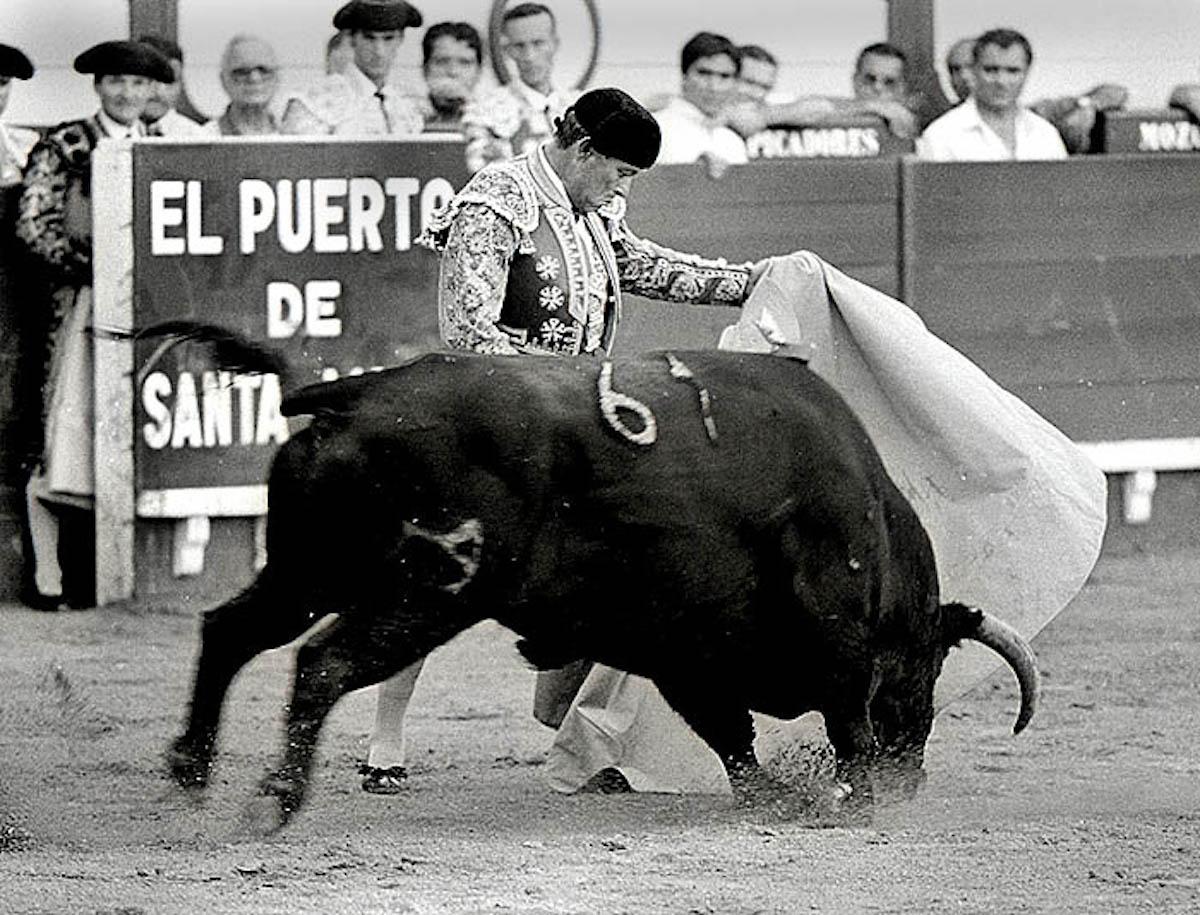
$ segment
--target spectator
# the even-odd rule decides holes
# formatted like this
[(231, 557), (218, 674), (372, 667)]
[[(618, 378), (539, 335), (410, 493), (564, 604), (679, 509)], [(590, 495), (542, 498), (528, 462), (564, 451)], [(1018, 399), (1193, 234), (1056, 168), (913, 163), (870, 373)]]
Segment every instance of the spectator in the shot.
[(818, 126), (843, 122), (846, 118), (871, 117), (880, 118), (894, 135), (905, 139), (917, 136), (918, 122), (908, 95), (906, 58), (901, 50), (890, 44), (879, 42), (867, 46), (858, 54), (852, 79), (854, 97), (803, 96), (788, 102), (763, 105), (740, 105), (731, 107), (724, 112), (724, 120), (743, 137), (749, 136), (773, 125), (795, 125)]
[(723, 112), (735, 99), (740, 67), (738, 48), (725, 36), (702, 31), (692, 37), (681, 49), (681, 93), (655, 114), (662, 131), (662, 148), (657, 161), (664, 164), (705, 161), (714, 177), (719, 176), (728, 165), (748, 162), (743, 139), (723, 122)]
[(918, 140), (917, 150), (920, 157), (939, 161), (1036, 160), (1067, 158), (1067, 151), (1057, 130), (1047, 120), (1022, 107), (1019, 100), (1033, 59), (1031, 46), (1023, 35), (1011, 29), (993, 29), (976, 38), (973, 56), (973, 93), (967, 100), (932, 122)]
[(331, 36), (326, 45), (325, 62), (325, 75), (344, 74), (353, 66), (354, 58), (354, 51), (350, 39), (350, 32), (346, 30), (338, 30)]
[(955, 42), (946, 53), (945, 64), (951, 88), (958, 102), (963, 102), (971, 95), (973, 74), (972, 70), (975, 38), (963, 38)]
[(157, 81), (150, 98), (142, 114), (142, 120), (146, 124), (148, 136), (174, 137), (181, 138), (203, 135), (202, 125), (177, 111), (177, 107), (183, 88), (182, 74), (183, 62), (183, 51), (175, 42), (153, 35), (143, 35), (137, 40), (151, 46), (169, 61), (173, 78), (169, 81)]
[(287, 134), (412, 135), (422, 132), (423, 120), (412, 100), (393, 83), (395, 61), (406, 29), (420, 26), (423, 20), (420, 11), (403, 0), (352, 0), (339, 9), (332, 22), (336, 29), (349, 31), (354, 60), (346, 72), (329, 75), (313, 90), (290, 98), (283, 113), (282, 132)]
[(467, 143), (466, 154), (468, 169), (473, 172), (490, 162), (505, 160), (514, 155), (530, 152), (552, 135), (554, 121), (568, 106), (575, 94), (556, 89), (553, 80), (554, 63), (560, 43), (554, 13), (541, 3), (520, 3), (504, 12), (501, 27), (502, 44), (506, 55), (517, 69), (516, 76), (506, 84), (479, 97), (466, 106), (463, 118)]
[(422, 39), (422, 68), (426, 86), (426, 93), (419, 102), (424, 118), (425, 132), (462, 131), (464, 107), (473, 95), (480, 79), (483, 53), (481, 36), (473, 26), (464, 22), (441, 22), (429, 27)]
[(46, 609), (94, 605), (93, 412), (91, 337), (91, 221), (90, 180), (92, 151), (104, 137), (136, 137), (145, 133), (141, 116), (157, 82), (170, 82), (175, 76), (168, 60), (150, 45), (129, 41), (111, 41), (94, 46), (78, 56), (73, 63), (79, 73), (92, 74), (101, 109), (91, 117), (54, 126), (30, 155), (18, 208), (16, 233), (45, 271), (53, 291), (48, 305), (47, 378), (43, 393), (45, 432), (41, 460), (27, 487), (28, 514), (34, 557), (35, 594), (30, 601)]
[(220, 81), (230, 101), (221, 117), (209, 121), (205, 126), (205, 133), (228, 136), (267, 135), (280, 133), (280, 128), (271, 108), (279, 85), (277, 57), (272, 46), (254, 35), (242, 34), (231, 39), (225, 47), (220, 63)]
[(756, 103), (766, 103), (776, 87), (779, 72), (778, 61), (770, 52), (758, 45), (743, 45), (738, 50), (740, 65), (738, 80), (738, 90), (742, 97)]
[[(0, 123), (0, 188), (11, 187), (20, 183), (29, 155), (39, 138), (38, 131)], [(26, 55), (17, 48), (0, 43), (0, 117), (7, 106), (14, 79), (27, 80), (34, 75), (34, 66)]]
[[(1030, 106), (1032, 111), (1049, 121), (1058, 131), (1069, 153), (1078, 154), (1092, 151), (1098, 112), (1116, 110), (1124, 106), (1128, 94), (1126, 88), (1113, 84), (1100, 84), (1079, 95), (1041, 99)], [(975, 41), (972, 37), (954, 42), (946, 56), (946, 66), (952, 88), (961, 104), (971, 95), (973, 76), (972, 68)]]

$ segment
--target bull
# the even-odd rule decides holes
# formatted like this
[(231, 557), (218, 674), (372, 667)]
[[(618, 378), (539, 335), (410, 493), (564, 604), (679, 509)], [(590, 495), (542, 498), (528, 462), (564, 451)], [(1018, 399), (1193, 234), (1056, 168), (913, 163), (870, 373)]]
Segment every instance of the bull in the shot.
[[(283, 824), (304, 802), (320, 726), (344, 694), (384, 680), (480, 620), (493, 618), (520, 635), (519, 650), (539, 670), (589, 658), (652, 679), (669, 703), (724, 762), (736, 793), (752, 793), (767, 779), (754, 760), (751, 710), (786, 719), (819, 710), (836, 756), (841, 812), (862, 819), (878, 795), (911, 797), (921, 782), (924, 750), (934, 716), (933, 687), (951, 647), (975, 639), (1001, 654), (1020, 682), (1019, 733), (1034, 713), (1039, 687), (1035, 656), (1017, 632), (980, 609), (941, 601), (932, 544), (912, 507), (893, 483), (861, 424), (836, 392), (797, 359), (707, 351), (649, 354), (603, 362), (589, 357), (553, 359), (434, 354), (386, 371), (301, 388), (284, 397), (283, 413), (312, 420), (280, 448), (270, 469), (266, 565), (245, 591), (204, 615), (189, 716), (168, 754), (170, 771), (181, 786), (203, 789), (212, 769), (223, 700), (233, 677), (253, 656), (297, 638), (324, 616), (337, 615), (298, 648), (282, 762), (260, 785), (268, 829)], [(225, 334), (222, 351), (253, 370), (279, 370), (269, 353)]]

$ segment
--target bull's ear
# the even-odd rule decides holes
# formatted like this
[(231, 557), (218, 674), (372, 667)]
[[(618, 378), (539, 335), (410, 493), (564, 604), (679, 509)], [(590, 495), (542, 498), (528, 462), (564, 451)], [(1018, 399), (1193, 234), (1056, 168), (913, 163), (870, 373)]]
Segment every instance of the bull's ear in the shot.
[(942, 623), (942, 642), (948, 648), (956, 646), (962, 639), (970, 637), (978, 631), (979, 626), (983, 619), (983, 612), (977, 608), (970, 607), (957, 602), (953, 602), (941, 605)]

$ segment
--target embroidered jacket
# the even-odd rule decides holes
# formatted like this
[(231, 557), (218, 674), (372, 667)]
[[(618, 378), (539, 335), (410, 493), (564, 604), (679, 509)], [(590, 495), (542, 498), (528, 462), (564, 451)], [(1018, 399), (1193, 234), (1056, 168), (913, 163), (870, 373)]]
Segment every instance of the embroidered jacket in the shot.
[(15, 229), (17, 235), (44, 266), (57, 285), (83, 285), (91, 283), (91, 246), (90, 227), (81, 223), (82, 213), (68, 214), (68, 195), (77, 192), (76, 202), (90, 202), (91, 155), (104, 132), (96, 117), (63, 123), (50, 131), (31, 153), (26, 169)]
[(620, 313), (622, 292), (679, 303), (741, 305), (748, 292), (750, 265), (732, 265), (674, 251), (638, 237), (626, 225), (621, 197), (598, 212), (576, 215), (540, 149), (529, 155), (485, 167), (437, 214), (418, 241), (442, 253), (438, 293), (439, 323), (443, 341), (450, 346), (486, 353), (588, 353), (609, 349)]

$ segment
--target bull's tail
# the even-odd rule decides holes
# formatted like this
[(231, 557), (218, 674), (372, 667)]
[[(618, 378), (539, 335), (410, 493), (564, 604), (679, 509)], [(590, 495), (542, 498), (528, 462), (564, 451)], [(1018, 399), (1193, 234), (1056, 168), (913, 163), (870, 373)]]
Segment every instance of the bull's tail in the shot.
[(138, 330), (131, 335), (134, 340), (158, 339), (163, 341), (142, 367), (140, 373), (148, 373), (171, 348), (182, 343), (198, 344), (207, 348), (214, 363), (225, 369), (246, 374), (278, 374), (285, 388), (290, 368), (288, 361), (280, 352), (250, 339), (234, 330), (194, 320), (181, 319), (161, 322)]
[(966, 606), (960, 603), (942, 604), (944, 635), (947, 646), (954, 645), (963, 639), (976, 641), (990, 648), (1002, 657), (1014, 671), (1021, 689), (1021, 706), (1014, 727), (1014, 734), (1021, 732), (1034, 714), (1040, 697), (1040, 677), (1035, 656), (1028, 642), (1011, 626), (979, 609)]

